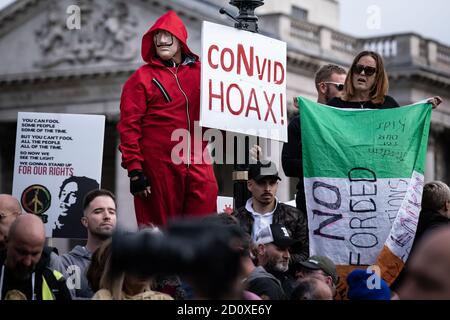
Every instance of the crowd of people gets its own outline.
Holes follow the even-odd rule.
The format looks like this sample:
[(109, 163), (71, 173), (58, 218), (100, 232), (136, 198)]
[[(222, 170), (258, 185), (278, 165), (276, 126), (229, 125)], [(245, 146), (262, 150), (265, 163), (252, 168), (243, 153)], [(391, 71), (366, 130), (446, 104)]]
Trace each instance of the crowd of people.
[[(282, 150), (282, 168), (286, 176), (299, 178), (295, 207), (281, 203), (277, 197), (277, 187), (281, 179), (275, 162), (249, 164), (247, 187), (251, 195), (245, 205), (230, 214), (216, 212), (217, 185), (211, 164), (193, 162), (194, 148), (190, 146), (181, 163), (174, 163), (171, 152), (176, 143), (171, 138), (172, 131), (178, 128), (193, 130), (200, 113), (200, 59), (187, 46), (187, 31), (182, 21), (172, 10), (157, 20), (142, 39), (142, 57), (146, 63), (129, 78), (123, 88), (118, 126), (122, 164), (130, 178), (130, 191), (134, 197), (135, 211), (140, 231), (134, 234), (117, 233), (116, 199), (112, 192), (97, 187), (87, 193), (77, 208), (78, 221), (64, 224), (87, 230), (87, 239), (84, 246), (77, 246), (67, 253), (59, 255), (55, 249), (46, 245), (44, 225), (40, 218), (31, 214), (23, 214), (19, 201), (10, 195), (0, 194), (0, 299), (31, 300), (68, 300), (72, 299), (121, 300), (221, 299), (272, 300), (332, 300), (335, 296), (339, 277), (335, 264), (329, 257), (321, 255), (310, 256), (307, 211), (303, 184), (301, 135), (299, 115), (293, 117), (288, 127), (288, 141)], [(368, 272), (362, 265), (347, 276), (348, 299), (450, 299), (450, 189), (444, 182), (435, 181), (425, 184), (417, 234), (411, 255), (401, 275), (391, 288), (379, 275)], [(364, 50), (356, 56), (348, 71), (337, 65), (325, 65), (318, 70), (315, 79), (319, 102), (338, 108), (359, 108), (382, 109), (400, 107), (394, 98), (388, 95), (388, 78), (380, 54)], [(438, 96), (428, 100), (435, 107), (442, 101)], [(368, 286), (369, 278), (380, 285)]]
[[(293, 216), (302, 217), (300, 211), (293, 210), (286, 216), (275, 210), (268, 216), (255, 212), (245, 214), (245, 206), (231, 214), (214, 214), (201, 218), (171, 222), (164, 228), (148, 227), (136, 233), (114, 233), (116, 226), (116, 204), (114, 195), (108, 190), (98, 189), (88, 193), (83, 202), (84, 211), (80, 223), (86, 228), (88, 236), (85, 246), (77, 246), (67, 253), (58, 256), (54, 249), (45, 245), (44, 224), (38, 216), (22, 213), (18, 200), (7, 194), (0, 195), (0, 267), (0, 299), (25, 300), (59, 300), (82, 299), (107, 300), (237, 299), (252, 300), (330, 300), (335, 297), (339, 276), (334, 262), (329, 257), (317, 255), (308, 256), (307, 225), (292, 233), (292, 224), (287, 223)], [(419, 221), (419, 227), (411, 254), (402, 274), (391, 287), (375, 273), (370, 272), (362, 266), (349, 274), (346, 280), (348, 287), (347, 298), (353, 300), (424, 299), (450, 299), (450, 189), (444, 182), (434, 181), (424, 185), (423, 206)], [(249, 183), (259, 183), (268, 187), (277, 176), (276, 171), (250, 177)], [(267, 197), (259, 198), (252, 193), (251, 201), (277, 207), (281, 204), (269, 190)], [(371, 288), (370, 283), (380, 283)]]

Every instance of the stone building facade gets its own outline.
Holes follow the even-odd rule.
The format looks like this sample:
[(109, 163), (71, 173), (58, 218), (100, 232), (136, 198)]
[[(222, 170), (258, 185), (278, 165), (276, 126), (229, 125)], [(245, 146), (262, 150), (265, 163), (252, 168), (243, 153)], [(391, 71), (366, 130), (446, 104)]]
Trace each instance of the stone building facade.
[[(200, 53), (201, 23), (205, 20), (232, 26), (233, 22), (217, 12), (220, 6), (228, 7), (231, 12), (236, 12), (225, 0), (128, 0), (95, 1), (91, 0), (19, 0), (0, 11), (0, 192), (11, 192), (17, 116), (17, 111), (98, 114), (106, 114), (106, 124), (102, 180), (102, 187), (115, 191), (118, 197), (120, 223), (131, 228), (135, 223), (132, 203), (126, 173), (120, 166), (116, 126), (119, 115), (119, 100), (123, 83), (142, 63), (140, 56), (141, 36), (157, 18), (169, 9), (175, 10), (187, 25), (189, 34), (188, 42), (194, 52)], [(390, 92), (403, 106), (439, 94), (445, 102), (433, 112), (427, 163), (426, 180), (437, 179), (450, 183), (450, 47), (416, 34), (397, 34), (376, 38), (358, 39), (338, 31), (339, 19), (338, 2), (334, 0), (286, 0), (281, 7), (276, 0), (265, 0), (266, 4), (257, 10), (261, 33), (283, 40), (288, 43), (287, 70), (287, 102), (291, 114), (297, 112), (292, 105), (293, 97), (300, 95), (315, 99), (316, 95), (313, 79), (315, 71), (324, 63), (334, 63), (348, 67), (356, 53), (366, 47), (382, 54), (385, 60), (390, 80)], [(215, 169), (221, 195), (232, 196), (231, 166), (217, 165)], [(283, 201), (293, 198), (295, 182), (284, 176), (279, 191), (279, 198)], [(67, 23), (75, 3), (81, 10), (81, 29), (67, 29)], [(275, 154), (272, 159), (279, 164), (279, 155)]]

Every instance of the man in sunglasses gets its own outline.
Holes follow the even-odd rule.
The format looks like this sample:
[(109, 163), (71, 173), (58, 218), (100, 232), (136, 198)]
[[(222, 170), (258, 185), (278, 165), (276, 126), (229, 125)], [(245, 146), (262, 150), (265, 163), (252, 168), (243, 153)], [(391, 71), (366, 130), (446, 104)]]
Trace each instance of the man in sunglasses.
[[(299, 114), (290, 121), (288, 128), (288, 142), (284, 144), (282, 152), (282, 166), (286, 176), (300, 178), (297, 186), (296, 203), (296, 207), (302, 211), (306, 219), (306, 200), (304, 190), (301, 146), (300, 123)], [(326, 104), (328, 100), (338, 96), (343, 89), (346, 76), (346, 71), (342, 67), (332, 64), (328, 64), (321, 67), (317, 72), (315, 78), (315, 83), (318, 95), (317, 102), (319, 103)]]
[(325, 104), (332, 98), (340, 96), (343, 89), (346, 76), (346, 71), (342, 68), (336, 65), (330, 64), (321, 67), (318, 71), (315, 76), (315, 84), (318, 95), (317, 100), (318, 103)]

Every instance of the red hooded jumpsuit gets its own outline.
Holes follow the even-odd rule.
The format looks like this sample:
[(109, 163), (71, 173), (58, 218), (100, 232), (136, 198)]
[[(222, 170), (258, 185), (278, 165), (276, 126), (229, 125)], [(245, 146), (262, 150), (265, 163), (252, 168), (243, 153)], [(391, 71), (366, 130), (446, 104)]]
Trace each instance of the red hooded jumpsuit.
[[(216, 202), (218, 189), (212, 166), (206, 163), (194, 163), (194, 151), (198, 154), (199, 147), (194, 150), (194, 122), (199, 120), (200, 106), (200, 63), (198, 57), (192, 53), (186, 44), (187, 32), (183, 22), (172, 10), (158, 19), (142, 39), (142, 57), (147, 64), (141, 67), (128, 79), (123, 88), (120, 109), (120, 120), (117, 126), (121, 141), (119, 148), (122, 154), (122, 166), (130, 172), (134, 170), (141, 170), (148, 179), (151, 187), (151, 194), (146, 198), (134, 197), (135, 211), (139, 227), (151, 224), (164, 225), (174, 216), (195, 215), (207, 215), (216, 211)], [(168, 67), (157, 57), (153, 39), (154, 32), (159, 29), (169, 31), (181, 42), (184, 62), (176, 66)], [(175, 129), (183, 129), (191, 135), (186, 137), (184, 145), (189, 152), (181, 152), (182, 164), (172, 162), (171, 154), (174, 149), (183, 140), (176, 136), (173, 142), (171, 136)], [(205, 150), (207, 142), (197, 142), (201, 147), (200, 152)]]

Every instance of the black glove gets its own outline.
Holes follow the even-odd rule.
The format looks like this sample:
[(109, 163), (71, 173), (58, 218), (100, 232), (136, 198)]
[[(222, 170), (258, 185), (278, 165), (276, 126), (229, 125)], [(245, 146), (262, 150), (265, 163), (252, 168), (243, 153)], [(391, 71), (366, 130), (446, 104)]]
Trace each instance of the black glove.
[(130, 179), (130, 192), (134, 195), (140, 192), (145, 190), (149, 185), (147, 178), (142, 172), (137, 170), (132, 170), (129, 175)]

